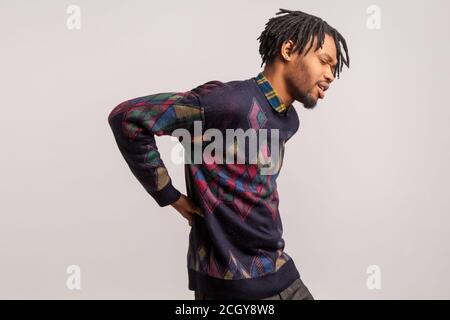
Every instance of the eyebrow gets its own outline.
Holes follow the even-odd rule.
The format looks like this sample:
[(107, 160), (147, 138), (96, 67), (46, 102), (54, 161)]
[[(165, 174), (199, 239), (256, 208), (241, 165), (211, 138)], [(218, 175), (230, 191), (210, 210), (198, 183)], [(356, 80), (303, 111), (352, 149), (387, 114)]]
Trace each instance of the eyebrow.
[[(329, 63), (330, 61), (330, 64), (333, 60), (331, 56), (327, 53), (322, 53), (321, 55), (327, 59)], [(333, 67), (336, 67), (337, 63), (337, 62), (333, 64)]]

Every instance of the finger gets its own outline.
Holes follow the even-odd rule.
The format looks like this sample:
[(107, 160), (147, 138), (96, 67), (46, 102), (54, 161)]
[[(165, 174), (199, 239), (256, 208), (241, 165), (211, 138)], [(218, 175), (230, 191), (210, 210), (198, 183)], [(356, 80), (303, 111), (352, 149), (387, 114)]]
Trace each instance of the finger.
[(184, 216), (185, 216), (185, 218), (189, 221), (193, 220), (192, 219), (193, 214), (189, 212), (186, 212)]
[(194, 212), (202, 217), (204, 217), (203, 213), (201, 209), (197, 207)]

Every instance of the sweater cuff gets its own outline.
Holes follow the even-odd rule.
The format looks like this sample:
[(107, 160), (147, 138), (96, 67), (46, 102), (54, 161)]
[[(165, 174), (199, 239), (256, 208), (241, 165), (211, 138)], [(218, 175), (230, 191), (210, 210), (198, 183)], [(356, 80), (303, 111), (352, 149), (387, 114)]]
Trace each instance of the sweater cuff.
[(176, 201), (180, 198), (181, 194), (172, 184), (170, 180), (169, 183), (162, 189), (161, 190), (150, 193), (150, 194), (156, 201), (160, 207), (163, 207), (168, 205)]

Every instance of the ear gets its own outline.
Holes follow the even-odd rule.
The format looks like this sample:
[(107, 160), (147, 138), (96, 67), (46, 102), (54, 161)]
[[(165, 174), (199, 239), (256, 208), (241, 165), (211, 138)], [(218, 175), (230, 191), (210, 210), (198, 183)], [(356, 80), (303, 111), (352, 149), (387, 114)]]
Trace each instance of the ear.
[(287, 40), (282, 44), (281, 48), (281, 52), (280, 52), (282, 59), (284, 59), (286, 61), (291, 61), (292, 59), (292, 53), (294, 44), (292, 40)]

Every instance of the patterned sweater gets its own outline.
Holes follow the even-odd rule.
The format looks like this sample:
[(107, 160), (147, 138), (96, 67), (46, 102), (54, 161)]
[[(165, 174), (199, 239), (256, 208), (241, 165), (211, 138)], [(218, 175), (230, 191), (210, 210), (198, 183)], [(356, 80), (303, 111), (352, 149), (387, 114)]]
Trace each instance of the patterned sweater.
[[(187, 262), (189, 289), (199, 291), (217, 299), (260, 299), (271, 296), (285, 289), (300, 276), (292, 259), (284, 250), (285, 245), (282, 235), (283, 229), (278, 207), (279, 201), (276, 180), (283, 161), (285, 143), (299, 129), (299, 118), (292, 105), (286, 106), (261, 71), (257, 76), (248, 79), (225, 82), (214, 80), (205, 83), (185, 92), (166, 92), (136, 98), (122, 102), (110, 112), (108, 120), (120, 151), (135, 177), (160, 206), (166, 206), (177, 200), (181, 194), (173, 185), (155, 142), (155, 135), (172, 135), (175, 129), (184, 129), (192, 135), (189, 141), (183, 141), (183, 148), (201, 146), (202, 152), (211, 141), (205, 141), (204, 134), (206, 129), (217, 129), (226, 137), (225, 129), (267, 129), (268, 142), (258, 149), (258, 155), (267, 160), (271, 149), (272, 129), (278, 129), (279, 155), (278, 169), (270, 174), (262, 174), (262, 161), (254, 163), (245, 158), (243, 163), (211, 162), (185, 161), (185, 176), (187, 195), (203, 212), (203, 216), (194, 215), (190, 232)], [(228, 145), (224, 144), (224, 152), (237, 153), (237, 143)], [(201, 132), (194, 130), (196, 122), (201, 125)]]

